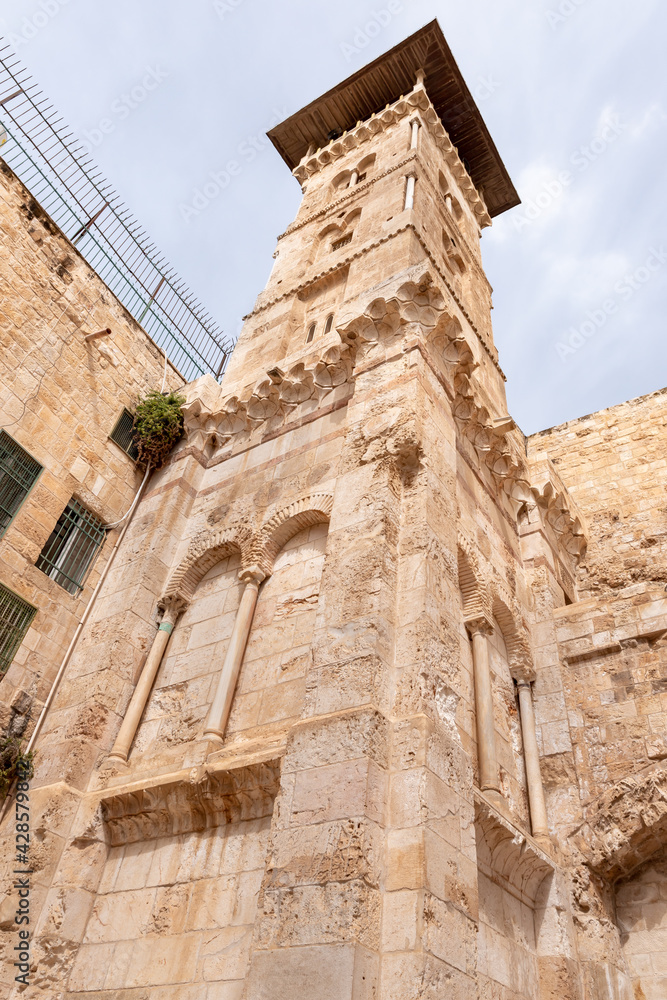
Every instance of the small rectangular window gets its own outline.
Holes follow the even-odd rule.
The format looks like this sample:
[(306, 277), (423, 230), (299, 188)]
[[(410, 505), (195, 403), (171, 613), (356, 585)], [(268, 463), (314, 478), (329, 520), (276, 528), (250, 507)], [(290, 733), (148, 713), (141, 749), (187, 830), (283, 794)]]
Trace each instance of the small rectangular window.
[(5, 431), (0, 431), (0, 537), (4, 532), (16, 513), (42, 470), (42, 466), (12, 439)]
[(124, 450), (134, 461), (138, 456), (138, 451), (133, 437), (134, 415), (125, 407), (122, 413), (115, 425), (109, 436), (111, 440)]
[(32, 622), (37, 609), (28, 603), (12, 591), (0, 584), (0, 676), (4, 675), (12, 661)]
[(71, 594), (75, 595), (82, 588), (87, 572), (104, 541), (105, 533), (103, 522), (79, 503), (76, 499), (72, 498), (63, 512), (36, 562), (36, 566)]
[(353, 234), (351, 233), (333, 242), (331, 246), (332, 251), (337, 250), (347, 245), (352, 241)]

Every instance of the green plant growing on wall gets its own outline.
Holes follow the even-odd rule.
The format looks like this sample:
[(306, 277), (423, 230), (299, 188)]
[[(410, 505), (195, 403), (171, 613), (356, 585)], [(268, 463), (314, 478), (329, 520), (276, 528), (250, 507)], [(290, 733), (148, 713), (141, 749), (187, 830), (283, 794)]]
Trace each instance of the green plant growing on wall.
[(152, 391), (137, 405), (133, 432), (138, 452), (138, 462), (145, 466), (150, 463), (151, 467), (155, 469), (160, 468), (164, 463), (183, 432), (183, 419), (182, 408), (186, 398), (174, 392), (163, 394), (157, 391)]
[(0, 802), (4, 799), (14, 780), (20, 777), (21, 780), (29, 780), (33, 773), (33, 752), (23, 754), (20, 737), (5, 737), (0, 740)]

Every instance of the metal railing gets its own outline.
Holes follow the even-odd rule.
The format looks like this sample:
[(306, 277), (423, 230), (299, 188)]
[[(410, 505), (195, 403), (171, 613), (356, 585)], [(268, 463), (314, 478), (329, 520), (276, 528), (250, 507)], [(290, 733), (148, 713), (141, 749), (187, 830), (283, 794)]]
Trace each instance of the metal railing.
[(158, 251), (110, 185), (40, 91), (9, 46), (0, 44), (0, 155), (109, 288), (189, 382), (205, 373), (221, 376), (232, 345)]

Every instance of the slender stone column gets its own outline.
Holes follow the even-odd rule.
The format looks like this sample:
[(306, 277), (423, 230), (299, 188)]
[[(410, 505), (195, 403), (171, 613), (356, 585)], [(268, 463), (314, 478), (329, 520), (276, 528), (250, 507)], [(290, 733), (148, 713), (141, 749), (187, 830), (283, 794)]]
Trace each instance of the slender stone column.
[(187, 604), (180, 598), (168, 600), (165, 605), (164, 615), (143, 668), (109, 758), (127, 761), (134, 738), (156, 678), (164, 653), (178, 616)]
[(531, 821), (532, 833), (535, 838), (548, 838), (549, 833), (544, 791), (541, 777), (539, 759), (531, 685), (528, 679), (522, 678), (517, 680), (524, 753)]
[(418, 146), (418, 137), (420, 126), (420, 122), (414, 119), (411, 123), (411, 149), (416, 149)]
[(481, 790), (500, 792), (499, 771), (496, 749), (493, 699), (487, 637), (492, 629), (490, 623), (483, 617), (465, 623), (472, 637), (478, 758), (479, 762), (479, 781)]
[(354, 187), (357, 183), (359, 174), (358, 170), (354, 169), (351, 174), (351, 175), (348, 187)]
[(413, 175), (408, 175), (406, 179), (405, 204), (403, 209), (408, 210), (414, 208), (414, 198), (416, 181), (416, 177)]
[(256, 566), (239, 572), (239, 578), (246, 584), (237, 613), (214, 699), (209, 712), (204, 733), (205, 738), (222, 740), (227, 723), (240, 670), (251, 627), (258, 596), (259, 587), (266, 574)]

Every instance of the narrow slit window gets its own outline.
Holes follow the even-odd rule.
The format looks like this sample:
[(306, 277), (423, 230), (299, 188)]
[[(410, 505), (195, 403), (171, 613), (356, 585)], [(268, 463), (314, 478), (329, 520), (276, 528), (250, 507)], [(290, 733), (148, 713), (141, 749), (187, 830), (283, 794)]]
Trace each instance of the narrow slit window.
[(0, 678), (6, 672), (25, 636), (35, 616), (37, 609), (7, 588), (0, 584)]
[(306, 343), (310, 343), (313, 340), (316, 328), (316, 324), (312, 323), (309, 328), (307, 334)]
[(120, 447), (135, 461), (138, 456), (138, 452), (133, 433), (134, 423), (134, 415), (125, 407), (122, 413), (115, 425), (109, 436), (111, 440)]
[(333, 322), (333, 314), (331, 314), (327, 317), (324, 329), (324, 335), (327, 335), (331, 330)]
[(0, 537), (4, 533), (42, 470), (42, 466), (12, 439), (6, 432), (2, 431), (0, 435)]
[(80, 504), (76, 499), (72, 498), (63, 512), (36, 562), (36, 566), (73, 596), (82, 589), (87, 573), (105, 538), (105, 530), (102, 521)]

